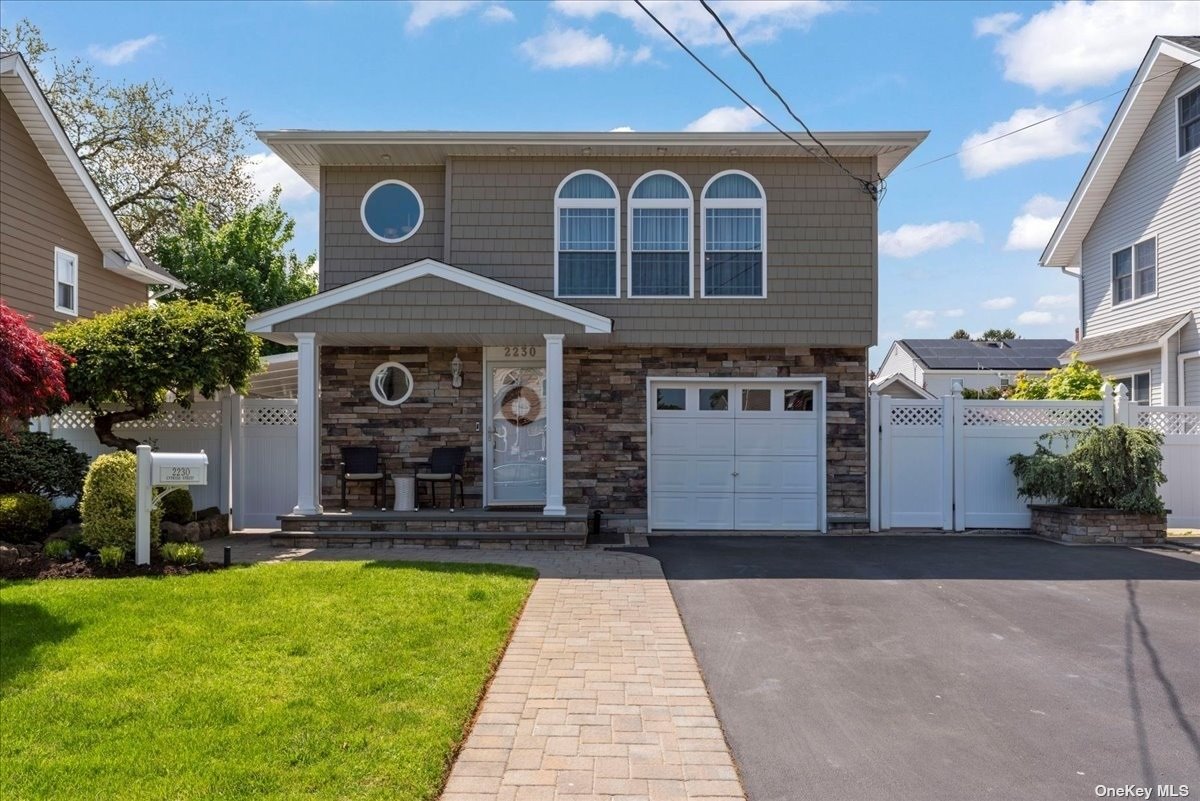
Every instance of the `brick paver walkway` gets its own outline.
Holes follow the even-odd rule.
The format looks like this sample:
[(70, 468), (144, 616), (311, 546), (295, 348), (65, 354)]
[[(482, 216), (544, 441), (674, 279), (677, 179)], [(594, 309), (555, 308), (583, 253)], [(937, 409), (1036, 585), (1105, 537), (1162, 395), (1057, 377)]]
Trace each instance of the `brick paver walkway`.
[(441, 801), (650, 801), (684, 799), (726, 801), (745, 799), (724, 737), (669, 589), (657, 561), (640, 555), (599, 551), (526, 551), (399, 548), (365, 550), (272, 548), (265, 540), (236, 538), (205, 543), (214, 559), (224, 544), (233, 544), (235, 561), (310, 559), (387, 559), (515, 564), (535, 567), (540, 575), (445, 788)]

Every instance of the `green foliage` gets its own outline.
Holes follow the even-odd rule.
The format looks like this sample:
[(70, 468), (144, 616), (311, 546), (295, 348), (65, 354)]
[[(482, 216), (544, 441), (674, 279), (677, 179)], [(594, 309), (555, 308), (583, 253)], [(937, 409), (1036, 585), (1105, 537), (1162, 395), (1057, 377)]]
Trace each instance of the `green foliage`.
[[(1156, 431), (1116, 424), (1112, 426), (1094, 426), (1086, 430), (1062, 430), (1041, 435), (1033, 455), (1015, 454), (1008, 459), (1019, 482), (1018, 493), (1028, 499), (1050, 498), (1066, 506), (1120, 510), (1151, 515), (1164, 515), (1164, 506), (1157, 488), (1167, 480), (1161, 469), (1163, 436)], [(1056, 439), (1075, 447), (1066, 452), (1055, 452), (1052, 448)]]
[(124, 561), (127, 550), (118, 545), (107, 545), (99, 548), (99, 561), (102, 566), (108, 568), (116, 568)]
[(162, 496), (159, 501), (159, 506), (164, 520), (172, 523), (185, 524), (193, 521), (193, 502), (191, 494), (187, 487), (179, 487)]
[(50, 499), (58, 497), (79, 497), (88, 464), (88, 457), (66, 441), (38, 432), (20, 432), (9, 438), (0, 436), (0, 493), (16, 492), (37, 494)]
[[(148, 306), (134, 306), (59, 325), (46, 334), (48, 339), (59, 345), (77, 361), (67, 371), (67, 388), (73, 400), (85, 404), (95, 412), (95, 430), (101, 443), (132, 452), (138, 441), (113, 434), (114, 424), (148, 417), (160, 409), (169, 390), (183, 408), (190, 405), (194, 392), (208, 399), (227, 386), (244, 391), (248, 377), (259, 369), (258, 338), (244, 331), (249, 308), (238, 298), (225, 296), (208, 301), (175, 300)], [(118, 410), (104, 410), (105, 404), (116, 404)]]
[(971, 336), (969, 332), (964, 329), (960, 328), (953, 333), (950, 338), (958, 340), (970, 340)]
[(1005, 398), (1005, 390), (994, 386), (979, 390), (968, 388), (962, 389), (962, 396), (964, 399), (977, 400), (995, 400)]
[(169, 542), (164, 544), (161, 549), (165, 561), (175, 564), (186, 565), (198, 564), (204, 560), (204, 548), (196, 543)]
[(49, 500), (38, 495), (27, 493), (0, 494), (0, 540), (12, 542), (25, 542), (38, 539), (46, 533), (51, 519), (51, 504)]
[(1002, 329), (991, 328), (984, 331), (976, 341), (1001, 341), (1019, 339), (1018, 335), (1010, 328)]
[(47, 540), (43, 548), (43, 552), (48, 558), (55, 559), (62, 559), (69, 555), (71, 551), (71, 546), (68, 541), (60, 539)]
[[(124, 451), (102, 455), (94, 461), (85, 479), (81, 505), (83, 542), (95, 551), (109, 545), (114, 545), (126, 552), (134, 548), (136, 517), (136, 455)], [(152, 509), (150, 532), (152, 541), (156, 541), (162, 514), (160, 509)]]
[(1100, 400), (1103, 396), (1101, 391), (1104, 379), (1098, 370), (1079, 360), (1075, 353), (1067, 366), (1052, 369), (1043, 377), (1031, 377), (1024, 371), (1017, 374), (1008, 397), (1017, 400)]

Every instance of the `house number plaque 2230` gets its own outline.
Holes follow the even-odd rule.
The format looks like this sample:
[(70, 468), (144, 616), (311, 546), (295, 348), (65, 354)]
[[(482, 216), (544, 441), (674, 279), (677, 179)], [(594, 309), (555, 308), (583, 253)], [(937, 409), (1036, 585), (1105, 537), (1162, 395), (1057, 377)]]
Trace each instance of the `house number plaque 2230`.
[(534, 358), (538, 356), (536, 346), (528, 346), (522, 345), (520, 346), (505, 346), (503, 350), (505, 358)]

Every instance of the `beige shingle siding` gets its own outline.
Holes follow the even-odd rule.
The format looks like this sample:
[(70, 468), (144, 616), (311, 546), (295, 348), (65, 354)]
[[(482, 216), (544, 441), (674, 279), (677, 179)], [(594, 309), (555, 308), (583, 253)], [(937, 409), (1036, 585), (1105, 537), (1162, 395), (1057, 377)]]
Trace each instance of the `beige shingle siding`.
[[(554, 294), (554, 192), (563, 178), (578, 169), (597, 169), (613, 179), (620, 194), (620, 288), (626, 295), (628, 194), (633, 183), (646, 172), (663, 168), (679, 174), (690, 186), (694, 197), (693, 237), (696, 296), (670, 301), (631, 298), (566, 301), (614, 319), (613, 341), (624, 344), (869, 346), (875, 339), (876, 207), (868, 195), (835, 168), (811, 159), (673, 159), (669, 157), (654, 159), (593, 159), (567, 160), (454, 158), (449, 182), (441, 168), (325, 169), (326, 197), (323, 288), (330, 288), (425, 257), (448, 260), (450, 264), (547, 296)], [(743, 169), (762, 182), (767, 196), (767, 299), (701, 298), (700, 195), (706, 181), (726, 169)], [(411, 240), (394, 246), (376, 241), (362, 229), (357, 210), (363, 194), (374, 182), (390, 177), (404, 179), (418, 188), (426, 205), (426, 220)], [(442, 207), (447, 182), (453, 203), (448, 254), (444, 252)], [(847, 162), (865, 176), (873, 169), (871, 159)]]
[(40, 330), (74, 317), (54, 311), (55, 246), (78, 255), (78, 308), (80, 317), (87, 317), (121, 306), (147, 302), (147, 290), (144, 285), (104, 269), (101, 251), (20, 121), (8, 100), (0, 95), (0, 211), (0, 295), (11, 308), (24, 315), (31, 315), (31, 325)]

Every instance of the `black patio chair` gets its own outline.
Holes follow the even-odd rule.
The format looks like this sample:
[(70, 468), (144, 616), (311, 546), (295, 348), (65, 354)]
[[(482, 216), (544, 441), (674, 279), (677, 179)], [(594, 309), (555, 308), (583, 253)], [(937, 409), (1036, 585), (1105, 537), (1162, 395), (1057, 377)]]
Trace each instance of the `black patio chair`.
[[(341, 511), (347, 511), (347, 482), (352, 481), (374, 481), (374, 500), (376, 508), (387, 509), (387, 486), (388, 476), (378, 448), (373, 446), (341, 447), (341, 459), (337, 470), (341, 484)], [(382, 505), (379, 503), (382, 494)]]
[(438, 447), (433, 449), (429, 461), (415, 466), (415, 478), (418, 483), (418, 501), (420, 484), (424, 483), (429, 484), (433, 506), (437, 507), (437, 494), (436, 487), (438, 483), (450, 483), (450, 510), (455, 511), (455, 483), (457, 482), (459, 494), (459, 505), (465, 504), (463, 474), (465, 461), (469, 448), (465, 446), (457, 447)]

